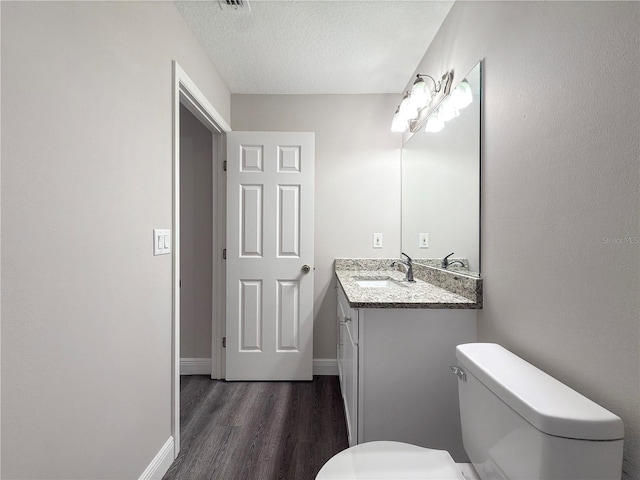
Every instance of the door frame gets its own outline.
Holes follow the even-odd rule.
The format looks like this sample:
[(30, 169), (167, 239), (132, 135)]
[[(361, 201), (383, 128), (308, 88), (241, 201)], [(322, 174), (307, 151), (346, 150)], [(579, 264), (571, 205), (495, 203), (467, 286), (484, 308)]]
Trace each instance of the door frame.
[[(172, 163), (172, 299), (171, 381), (172, 414), (171, 427), (174, 443), (174, 460), (180, 451), (180, 223), (180, 104), (184, 105), (216, 138), (212, 138), (218, 160), (222, 159), (226, 150), (225, 134), (232, 129), (178, 63), (174, 60), (172, 64), (173, 80), (172, 84), (173, 118), (172, 141), (173, 150)], [(221, 252), (225, 236), (225, 207), (226, 183), (222, 174), (222, 161), (212, 167), (213, 185), (217, 188), (213, 199), (213, 232), (212, 325), (212, 378), (222, 378), (222, 346), (219, 340), (222, 336), (222, 321), (224, 313), (224, 283), (225, 275)]]

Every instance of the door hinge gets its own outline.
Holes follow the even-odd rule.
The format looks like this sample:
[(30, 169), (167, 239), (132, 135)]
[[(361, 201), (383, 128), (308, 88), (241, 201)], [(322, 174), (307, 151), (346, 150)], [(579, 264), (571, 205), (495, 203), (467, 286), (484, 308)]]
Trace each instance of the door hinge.
[(226, 337), (223, 337), (222, 340), (222, 344), (223, 348), (226, 348)]
[(225, 261), (227, 257), (227, 252), (226, 247), (224, 250), (223, 248), (222, 257)]
[(179, 288), (181, 288), (181, 278), (179, 281)]
[(223, 161), (223, 171), (225, 171), (226, 173), (227, 169), (227, 161), (225, 161), (227, 160)]

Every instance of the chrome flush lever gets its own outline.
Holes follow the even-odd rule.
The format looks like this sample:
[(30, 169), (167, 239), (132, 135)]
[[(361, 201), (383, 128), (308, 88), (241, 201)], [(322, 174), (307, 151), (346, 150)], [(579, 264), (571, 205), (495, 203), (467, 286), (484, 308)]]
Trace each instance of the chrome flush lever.
[(452, 371), (460, 380), (465, 381), (466, 381), (466, 374), (464, 370), (460, 367), (456, 366), (450, 366), (450, 367)]

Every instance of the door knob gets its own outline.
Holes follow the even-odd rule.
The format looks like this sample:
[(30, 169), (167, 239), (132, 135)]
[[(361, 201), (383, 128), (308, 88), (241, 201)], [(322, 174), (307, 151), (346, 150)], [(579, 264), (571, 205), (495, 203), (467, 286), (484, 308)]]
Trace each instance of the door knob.
[(309, 265), (303, 265), (302, 269), (302, 272), (306, 274), (310, 272), (311, 268)]

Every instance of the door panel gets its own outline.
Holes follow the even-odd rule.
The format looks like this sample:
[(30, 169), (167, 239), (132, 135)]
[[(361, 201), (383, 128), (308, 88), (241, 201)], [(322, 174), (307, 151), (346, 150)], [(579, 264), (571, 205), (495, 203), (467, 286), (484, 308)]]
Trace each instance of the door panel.
[(277, 308), (278, 316), (278, 320), (276, 325), (278, 342), (277, 347), (277, 351), (281, 352), (288, 351), (299, 351), (299, 346), (298, 335), (300, 318), (299, 313), (300, 293), (299, 282), (295, 280), (288, 281), (278, 280), (278, 304)]
[(239, 350), (244, 352), (251, 351), (262, 351), (262, 280), (240, 280), (240, 333), (241, 331)]
[(277, 221), (278, 225), (277, 235), (278, 245), (278, 257), (299, 257), (300, 231), (300, 185), (278, 185), (278, 217)]
[(226, 379), (232, 380), (312, 380), (313, 284), (313, 269), (302, 268), (313, 264), (313, 223), (314, 133), (258, 132), (233, 132), (227, 135), (228, 186), (227, 225), (227, 317)]
[(240, 245), (240, 255), (244, 257), (262, 257), (263, 247), (263, 190), (262, 185), (240, 185), (240, 199), (241, 229), (239, 237)]

